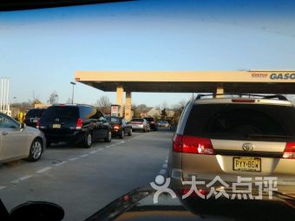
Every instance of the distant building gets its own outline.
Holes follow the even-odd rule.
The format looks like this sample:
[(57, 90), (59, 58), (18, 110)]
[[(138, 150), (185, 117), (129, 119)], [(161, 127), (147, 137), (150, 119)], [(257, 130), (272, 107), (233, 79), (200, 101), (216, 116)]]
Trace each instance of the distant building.
[(158, 108), (154, 108), (156, 107), (153, 108), (146, 113), (148, 117), (149, 116), (160, 116), (161, 114), (161, 110)]
[[(157, 117), (155, 116), (161, 117), (162, 110), (159, 108), (153, 107), (155, 108), (153, 108), (146, 113), (146, 117), (150, 116), (155, 117)], [(167, 118), (172, 118), (174, 115), (175, 111), (167, 109), (166, 110)]]

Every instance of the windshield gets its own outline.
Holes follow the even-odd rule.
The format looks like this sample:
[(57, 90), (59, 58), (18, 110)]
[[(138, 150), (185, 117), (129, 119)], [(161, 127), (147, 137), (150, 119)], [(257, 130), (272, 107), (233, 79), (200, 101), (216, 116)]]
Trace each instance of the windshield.
[(121, 123), (120, 118), (115, 117), (111, 117), (107, 116), (106, 119), (112, 123), (120, 123), (120, 121)]
[[(249, 216), (241, 214), (240, 218), (263, 221), (276, 218), (286, 220), (295, 218), (287, 210), (265, 209), (266, 213), (256, 217), (255, 206), (271, 204), (278, 209), (277, 201), (291, 207), (290, 196), (295, 198), (295, 0), (285, 0), (85, 0), (0, 0), (0, 113), (4, 116), (0, 124), (0, 220), (2, 221), (1, 200), (11, 215), (14, 208), (22, 203), (44, 201), (59, 204), (65, 211), (62, 221), (74, 221), (83, 220), (100, 211), (98, 220), (133, 219), (155, 219), (161, 216), (162, 220), (219, 219), (215, 214), (236, 213), (231, 205), (241, 205)], [(182, 206), (183, 213), (173, 206), (182, 204), (189, 197), (197, 197), (199, 209), (188, 211), (190, 207)], [(30, 214), (37, 215), (55, 214), (49, 207), (32, 207)], [(144, 189), (134, 198), (130, 197), (137, 188)], [(227, 203), (223, 204), (223, 200), (233, 201), (240, 200), (241, 204)], [(138, 199), (145, 204), (138, 209)], [(26, 219), (46, 221), (41, 217)], [(220, 217), (231, 220), (238, 216)], [(175, 211), (165, 211), (168, 207)], [(132, 212), (124, 216), (127, 210)]]
[(132, 119), (131, 122), (144, 122), (144, 119)]

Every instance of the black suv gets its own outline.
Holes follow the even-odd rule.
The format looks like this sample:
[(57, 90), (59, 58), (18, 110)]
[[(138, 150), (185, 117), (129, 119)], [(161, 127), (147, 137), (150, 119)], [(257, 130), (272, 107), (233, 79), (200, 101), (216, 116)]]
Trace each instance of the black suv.
[(94, 107), (89, 105), (82, 105), (78, 104), (68, 105), (61, 104), (57, 105), (54, 105), (50, 107), (45, 111), (40, 120), (38, 124), (39, 129), (43, 131), (46, 137), (48, 146), (52, 143), (61, 142), (66, 142), (72, 144), (80, 144), (87, 148), (91, 147), (92, 143), (100, 139), (104, 139), (105, 142), (111, 142), (112, 135), (111, 130), (111, 126), (107, 121), (102, 113)]
[(144, 120), (145, 118), (148, 122), (150, 126), (150, 129), (156, 131), (158, 130), (158, 125), (156, 121), (153, 117), (145, 117)]
[(36, 127), (37, 123), (46, 109), (40, 109), (36, 108), (34, 109), (30, 109), (26, 115), (25, 117), (25, 121), (24, 121), (27, 126)]

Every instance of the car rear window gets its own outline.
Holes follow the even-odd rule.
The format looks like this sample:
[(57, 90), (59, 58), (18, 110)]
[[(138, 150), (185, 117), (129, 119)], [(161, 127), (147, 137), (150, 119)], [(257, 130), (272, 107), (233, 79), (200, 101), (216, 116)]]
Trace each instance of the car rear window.
[(107, 120), (113, 123), (120, 123), (120, 118), (114, 117), (107, 117)]
[(44, 111), (44, 109), (33, 109), (29, 111), (26, 115), (28, 117), (40, 117)]
[(58, 118), (58, 119), (62, 121), (69, 120), (75, 120), (79, 118), (79, 114), (78, 107), (66, 106), (52, 106), (54, 107), (49, 107), (44, 113), (41, 119), (43, 122), (53, 121)]
[(143, 122), (145, 120), (143, 119), (132, 119), (131, 123), (132, 122)]
[(295, 111), (294, 107), (287, 106), (283, 106), (251, 104), (201, 104), (193, 107), (184, 130), (185, 135), (205, 137), (219, 139), (251, 140), (268, 140), (272, 141), (285, 140), (295, 140)]
[(148, 121), (154, 121), (154, 118), (144, 118)]

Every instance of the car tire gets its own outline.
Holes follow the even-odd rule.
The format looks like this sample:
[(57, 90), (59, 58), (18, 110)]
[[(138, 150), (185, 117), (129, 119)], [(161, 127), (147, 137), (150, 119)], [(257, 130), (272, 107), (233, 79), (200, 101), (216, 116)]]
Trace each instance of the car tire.
[(124, 129), (123, 128), (119, 136), (120, 139), (123, 139), (125, 135)]
[(128, 133), (128, 136), (132, 136), (132, 132), (133, 132), (131, 128)]
[(85, 148), (89, 148), (91, 147), (93, 142), (93, 138), (91, 133), (85, 133), (83, 143), (82, 141), (82, 146)]
[(43, 145), (43, 143), (41, 139), (39, 138), (35, 138), (37, 139), (34, 139), (31, 145), (30, 150), (29, 157), (27, 159), (28, 161), (33, 162), (38, 161), (41, 157), (44, 150)]
[(111, 131), (109, 131), (106, 138), (103, 140), (106, 142), (111, 142), (112, 138), (112, 134)]

